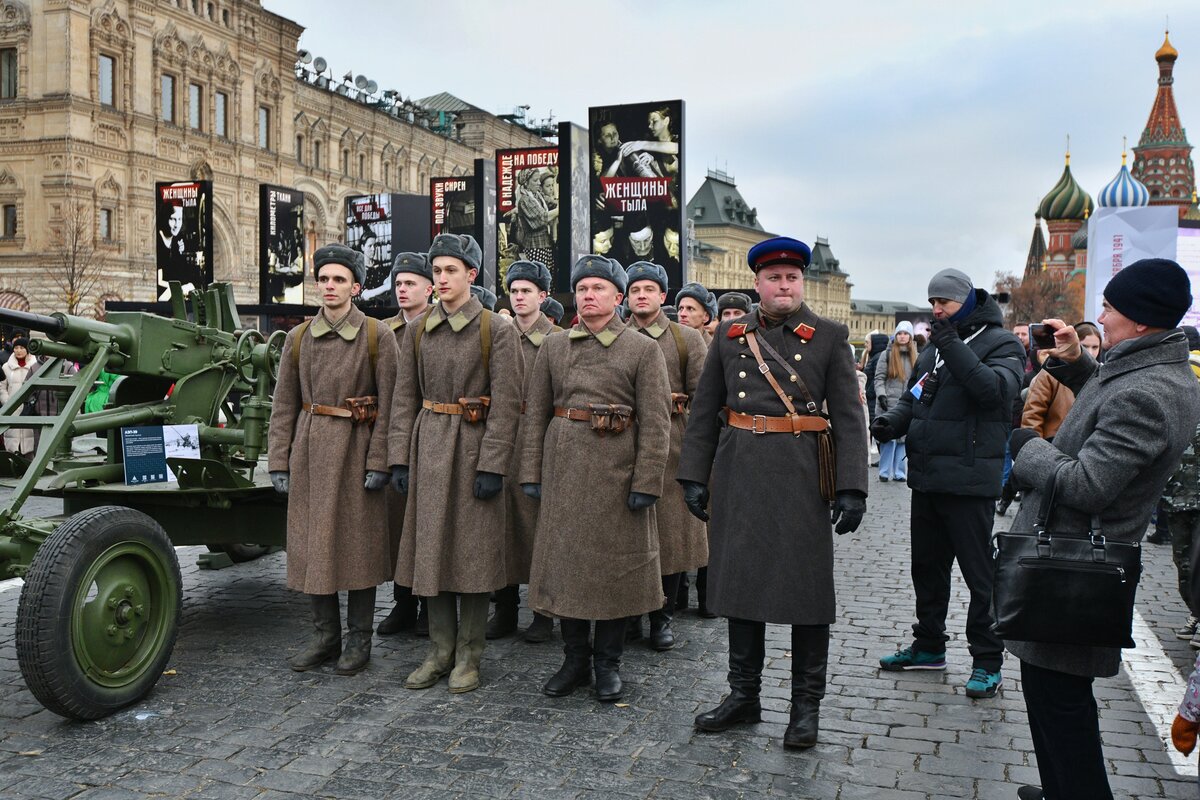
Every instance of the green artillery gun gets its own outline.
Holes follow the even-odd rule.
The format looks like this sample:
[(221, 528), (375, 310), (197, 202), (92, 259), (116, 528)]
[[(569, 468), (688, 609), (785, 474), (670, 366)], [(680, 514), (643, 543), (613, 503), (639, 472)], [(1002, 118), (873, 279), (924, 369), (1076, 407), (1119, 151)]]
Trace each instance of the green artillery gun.
[[(0, 321), (46, 334), (30, 341), (30, 352), (45, 359), (37, 372), (0, 407), (0, 431), (15, 426), (40, 430), (39, 443), (32, 458), (0, 452), (0, 482), (13, 488), (9, 502), (0, 508), (0, 578), (25, 578), (18, 606), (16, 641), (20, 669), (31, 692), (48, 710), (77, 719), (98, 719), (146, 696), (161, 675), (175, 644), (181, 609), (181, 578), (174, 545), (205, 545), (243, 560), (286, 542), (286, 503), (271, 489), (265, 458), (271, 399), (285, 334), (242, 330), (230, 284), (217, 283), (190, 296), (191, 319), (178, 283), (171, 286), (172, 318), (141, 312), (110, 312), (104, 322), (59, 313), (45, 316), (0, 309)], [(160, 425), (197, 425), (200, 458), (167, 458), (179, 482), (126, 485), (121, 428)], [(103, 370), (117, 375), (104, 409), (83, 414), (84, 401)], [(23, 518), (21, 508), (31, 495), (62, 498), (63, 515)], [(55, 416), (18, 415), (35, 392), (57, 394), (61, 411)], [(80, 456), (72, 442), (84, 436), (105, 436), (107, 446)]]

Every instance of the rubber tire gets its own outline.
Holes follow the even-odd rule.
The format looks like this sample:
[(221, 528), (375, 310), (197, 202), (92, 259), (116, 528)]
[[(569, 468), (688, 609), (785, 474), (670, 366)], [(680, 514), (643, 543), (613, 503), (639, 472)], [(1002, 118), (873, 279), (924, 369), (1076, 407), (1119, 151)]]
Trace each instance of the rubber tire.
[[(63, 523), (40, 545), (27, 573), (18, 604), (16, 642), (20, 670), (30, 691), (48, 710), (65, 717), (82, 720), (97, 720), (142, 699), (154, 688), (172, 654), (180, 622), (182, 599), (179, 565), (173, 545), (159, 524), (139, 511), (119, 506), (102, 506), (80, 512)], [(144, 545), (162, 560), (168, 583), (164, 602), (168, 628), (154, 656), (122, 687), (106, 687), (91, 679), (76, 660), (72, 635), (73, 604), (81, 581), (94, 562), (110, 548), (126, 541)]]
[(246, 544), (227, 544), (225, 545), (208, 545), (207, 549), (211, 552), (216, 553), (222, 552), (227, 554), (234, 563), (243, 563), (252, 561), (265, 555), (270, 551), (270, 546), (266, 545)]

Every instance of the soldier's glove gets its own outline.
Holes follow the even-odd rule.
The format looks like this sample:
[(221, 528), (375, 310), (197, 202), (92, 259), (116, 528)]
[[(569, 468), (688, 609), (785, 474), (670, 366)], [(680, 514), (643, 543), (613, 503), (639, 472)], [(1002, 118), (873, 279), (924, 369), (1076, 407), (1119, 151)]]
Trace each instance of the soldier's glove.
[(381, 489), (388, 484), (390, 473), (382, 471), (368, 470), (365, 476), (364, 486), (367, 491), (376, 491)]
[(409, 483), (409, 466), (393, 465), (391, 469), (391, 485), (393, 489), (402, 494), (408, 495)]
[(1178, 714), (1172, 725), (1171, 732), (1172, 742), (1176, 750), (1185, 755), (1190, 755), (1197, 743), (1197, 734), (1200, 729), (1200, 723), (1187, 720)]
[(272, 484), (277, 493), (286, 495), (289, 491), (290, 485), (290, 476), (288, 471), (274, 471), (269, 473)]
[(1012, 431), (1009, 441), (1009, 447), (1012, 459), (1015, 462), (1021, 449), (1030, 441), (1038, 437), (1037, 433), (1032, 429), (1026, 428), (1019, 428)]
[(523, 493), (529, 498), (540, 501), (542, 496), (541, 483), (525, 483), (521, 485)]
[(879, 416), (871, 423), (870, 432), (873, 438), (880, 442), (886, 442), (894, 440), (897, 436), (896, 432), (892, 427), (886, 417)]
[(865, 498), (855, 491), (851, 490), (837, 492), (831, 515), (831, 523), (836, 523), (835, 530), (839, 535), (855, 531), (861, 524), (866, 508)]
[(961, 341), (956, 324), (946, 319), (934, 321), (931, 327), (930, 340), (939, 350), (943, 351), (949, 347), (955, 342)]
[(683, 490), (685, 503), (690, 513), (702, 521), (708, 522), (710, 518), (706, 510), (710, 497), (709, 491), (705, 484), (688, 480), (679, 480)]
[(639, 492), (631, 492), (626, 503), (630, 511), (638, 511), (650, 508), (655, 504), (658, 498), (652, 495)]
[(479, 471), (476, 476), (473, 493), (475, 498), (483, 500), (489, 499), (497, 495), (501, 491), (503, 484), (503, 476), (494, 473)]

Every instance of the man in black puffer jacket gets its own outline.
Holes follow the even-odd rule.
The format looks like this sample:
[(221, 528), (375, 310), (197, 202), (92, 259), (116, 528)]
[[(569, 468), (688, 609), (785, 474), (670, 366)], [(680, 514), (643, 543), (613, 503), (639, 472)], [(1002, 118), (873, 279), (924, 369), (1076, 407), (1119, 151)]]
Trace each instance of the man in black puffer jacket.
[(1003, 327), (1001, 309), (985, 290), (975, 289), (968, 275), (949, 268), (931, 278), (928, 291), (934, 317), (929, 346), (919, 355), (909, 388), (896, 406), (876, 418), (870, 431), (881, 442), (907, 435), (908, 485), (912, 489), (911, 512), (912, 578), (917, 602), (913, 645), (879, 660), (883, 670), (945, 669), (946, 625), (953, 562), (956, 558), (971, 594), (966, 631), (974, 668), (965, 690), (970, 697), (993, 697), (1000, 686), (1004, 644), (991, 630), (992, 561), (990, 543), (995, 499), (999, 492), (1006, 445), (1011, 427), (1011, 409), (1024, 371), (1025, 351), (1017, 337)]

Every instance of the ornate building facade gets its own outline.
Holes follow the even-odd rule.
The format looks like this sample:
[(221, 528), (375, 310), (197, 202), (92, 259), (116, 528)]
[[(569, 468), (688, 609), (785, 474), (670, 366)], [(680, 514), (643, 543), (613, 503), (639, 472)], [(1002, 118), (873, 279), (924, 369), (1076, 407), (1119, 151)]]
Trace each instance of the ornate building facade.
[(1196, 185), (1190, 145), (1180, 120), (1173, 93), (1173, 69), (1179, 53), (1170, 43), (1168, 34), (1155, 56), (1159, 72), (1157, 93), (1146, 125), (1134, 150), (1135, 158), (1131, 174), (1149, 189), (1151, 205), (1178, 205), (1181, 217), (1193, 203), (1193, 195)]
[(304, 190), (306, 215), (321, 242), (337, 240), (342, 233), (344, 200), (351, 195), (388, 191), (427, 194), (429, 177), (469, 173), (476, 158), (492, 158), (496, 147), (537, 146), (545, 141), (523, 128), (474, 108), (449, 117), (453, 124), (436, 126), (417, 104), (407, 116), (389, 113), (357, 92), (298, 69), (297, 52), (302, 25), (266, 10), (255, 0), (0, 0), (0, 305), (43, 312), (63, 308), (62, 286), (50, 276), (53, 247), (73, 209), (84, 208), (95, 244), (99, 276), (84, 308), (110, 300), (153, 300), (155, 279), (154, 182), (209, 178), (214, 184), (214, 278), (234, 283), (239, 301), (256, 302), (258, 287), (258, 185), (266, 182)]

